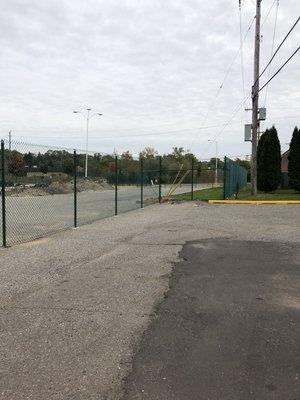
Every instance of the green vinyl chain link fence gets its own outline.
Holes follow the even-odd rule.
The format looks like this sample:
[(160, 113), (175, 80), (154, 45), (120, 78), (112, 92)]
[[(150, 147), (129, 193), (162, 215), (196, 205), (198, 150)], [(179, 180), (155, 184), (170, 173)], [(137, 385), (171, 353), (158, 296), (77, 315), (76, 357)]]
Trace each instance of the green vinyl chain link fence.
[[(16, 142), (1, 141), (0, 167), (1, 203), (1, 243), (4, 247), (46, 236), (59, 231), (76, 227), (105, 218), (160, 202), (182, 193), (190, 193), (190, 198), (193, 199), (194, 191), (214, 186), (215, 178), (215, 171), (202, 166), (201, 163), (189, 156), (183, 159), (172, 159), (170, 155), (160, 156), (153, 155), (136, 158), (126, 151), (120, 156), (94, 152), (90, 152), (86, 155), (85, 151), (74, 150)], [(218, 173), (218, 179), (222, 183), (222, 174)], [(88, 167), (85, 175), (86, 161)]]
[(239, 165), (228, 157), (225, 157), (224, 162), (224, 177), (223, 196), (225, 200), (230, 197), (234, 194), (236, 194), (243, 188), (247, 185), (247, 170)]

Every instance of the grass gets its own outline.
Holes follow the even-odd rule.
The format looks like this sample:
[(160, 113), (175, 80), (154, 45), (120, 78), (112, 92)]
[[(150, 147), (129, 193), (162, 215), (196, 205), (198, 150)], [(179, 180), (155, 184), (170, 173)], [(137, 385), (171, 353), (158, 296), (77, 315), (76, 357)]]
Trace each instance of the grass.
[[(212, 188), (199, 190), (194, 192), (194, 200), (205, 201), (222, 199), (223, 197), (223, 189), (222, 187), (218, 187), (216, 188)], [(191, 194), (189, 193), (185, 193), (183, 194), (178, 194), (173, 197), (179, 200), (191, 200)]]
[(258, 193), (256, 197), (251, 196), (249, 187), (248, 187), (244, 189), (238, 194), (238, 199), (241, 200), (299, 200), (300, 202), (300, 193), (295, 192), (295, 190), (289, 189), (279, 189), (273, 192), (268, 193), (260, 192)]
[[(239, 192), (237, 199), (240, 200), (300, 200), (300, 194), (290, 189), (279, 189), (273, 192), (269, 193), (259, 192), (256, 197), (251, 196), (250, 191), (250, 187), (247, 187)], [(194, 200), (204, 201), (213, 200), (223, 200), (223, 187), (218, 187), (216, 188), (212, 188), (200, 190), (194, 192)], [(174, 197), (179, 200), (191, 200), (190, 193), (175, 195)], [(231, 199), (235, 199), (235, 196), (232, 196)]]

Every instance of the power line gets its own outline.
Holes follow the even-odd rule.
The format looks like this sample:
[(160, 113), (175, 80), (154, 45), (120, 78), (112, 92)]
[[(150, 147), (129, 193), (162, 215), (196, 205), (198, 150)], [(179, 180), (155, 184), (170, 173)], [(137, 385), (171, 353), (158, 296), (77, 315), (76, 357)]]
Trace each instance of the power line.
[[(271, 57), (273, 56), (274, 50), (275, 40), (277, 24), (278, 14), (279, 4), (279, 0), (277, 0), (276, 12), (275, 16), (275, 20), (273, 34), (272, 44), (271, 51)], [(263, 103), (265, 107), (266, 107), (268, 91), (268, 85), (266, 88), (264, 103)], [(270, 78), (271, 72), (271, 65), (269, 66), (268, 75), (268, 79)]]
[(277, 0), (274, 0), (268, 11), (266, 16), (261, 25), (261, 27), (263, 27), (269, 16)]
[[(244, 71), (243, 52), (243, 48), (242, 29), (242, 13), (241, 0), (239, 0), (239, 17), (240, 35), (240, 44), (241, 52), (240, 50), (241, 58), (241, 68), (242, 80), (243, 94), (244, 100), (246, 96), (245, 91), (245, 80)], [(247, 117), (247, 112), (246, 115)]]
[(214, 139), (218, 138), (223, 132), (227, 126), (229, 126), (232, 121), (237, 113), (238, 113), (240, 109), (246, 102), (251, 96), (251, 92), (246, 98), (241, 101), (231, 114), (229, 118), (222, 127), (220, 131), (215, 135)]
[(149, 133), (141, 134), (128, 135), (108, 136), (101, 136), (101, 139), (108, 138), (108, 139), (121, 138), (141, 137), (148, 136), (167, 135), (171, 134), (169, 133), (183, 132), (197, 130), (201, 130), (210, 129), (221, 126), (219, 125), (212, 125), (210, 126), (203, 127), (199, 128), (195, 128), (179, 129), (175, 130)]
[(295, 51), (285, 62), (276, 72), (263, 86), (259, 89), (259, 92), (265, 88), (269, 83), (270, 82), (274, 79), (285, 66), (296, 54), (300, 49), (300, 45)]
[[(223, 126), (219, 124), (217, 125), (213, 125), (202, 127), (203, 128), (195, 127), (187, 128), (174, 130), (149, 133), (144, 133), (129, 135), (106, 136), (101, 136), (101, 139), (108, 139), (123, 138), (142, 137), (147, 136), (168, 135), (179, 132), (185, 132), (197, 130), (201, 129), (202, 130), (217, 128), (221, 126)], [(39, 134), (39, 138), (65, 138), (70, 137), (74, 138), (75, 136), (74, 135), (68, 136), (61, 136), (63, 135), (55, 136), (49, 136), (51, 135), (44, 136), (40, 136)], [(34, 136), (32, 135), (16, 135), (19, 137), (25, 137), (23, 138)]]
[(268, 67), (271, 63), (282, 46), (286, 40), (298, 23), (300, 19), (300, 17), (298, 17), (298, 18), (292, 27), (286, 35), (282, 41), (277, 48), (270, 60), (266, 66), (260, 74), (258, 78), (259, 79), (264, 73), (267, 69)]
[[(215, 105), (218, 97), (222, 89), (233, 66), (235, 61), (239, 54), (241, 50), (241, 44), (238, 50), (234, 56), (228, 68), (225, 73), (224, 77), (217, 91), (213, 100), (210, 105), (206, 114), (205, 115), (200, 128), (200, 130), (205, 123), (212, 109)], [(244, 43), (251, 29), (256, 18), (255, 16), (254, 16), (246, 32), (242, 41), (242, 45)], [(197, 140), (199, 136), (199, 131), (198, 133), (194, 138), (192, 145), (193, 146)]]
[[(223, 132), (232, 122), (236, 115), (240, 110), (240, 109), (244, 104), (245, 106), (246, 101), (251, 97), (251, 93), (249, 93), (247, 97), (240, 102), (235, 108), (230, 115), (230, 116), (226, 122), (222, 125), (222, 127), (218, 133), (213, 137), (212, 141), (215, 140), (220, 136)], [(203, 154), (212, 144), (212, 142), (205, 148), (205, 150), (201, 153)]]
[[(241, 50), (241, 45), (233, 58), (232, 62), (231, 63), (225, 74), (225, 76), (222, 83), (221, 84), (220, 88), (222, 88), (228, 76), (230, 71), (231, 71), (233, 65)], [(242, 45), (245, 41), (249, 33), (250, 32), (256, 18), (255, 16), (254, 16), (243, 38), (242, 43)]]

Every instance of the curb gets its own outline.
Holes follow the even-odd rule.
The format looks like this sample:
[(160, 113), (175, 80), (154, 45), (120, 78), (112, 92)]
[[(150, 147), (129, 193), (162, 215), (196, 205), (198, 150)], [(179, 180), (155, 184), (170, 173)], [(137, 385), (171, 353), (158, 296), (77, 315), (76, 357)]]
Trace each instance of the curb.
[(300, 201), (296, 200), (208, 200), (209, 205), (210, 204), (231, 204), (250, 205), (300, 205)]

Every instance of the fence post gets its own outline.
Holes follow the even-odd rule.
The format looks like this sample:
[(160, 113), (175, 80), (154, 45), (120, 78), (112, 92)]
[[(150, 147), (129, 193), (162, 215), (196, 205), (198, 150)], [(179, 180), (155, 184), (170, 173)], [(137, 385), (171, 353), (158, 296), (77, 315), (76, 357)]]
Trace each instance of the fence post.
[(119, 215), (118, 214), (118, 156), (115, 156), (115, 216)]
[(162, 159), (160, 155), (159, 157), (159, 202), (160, 204), (162, 199), (161, 184), (162, 168)]
[(141, 208), (143, 208), (143, 159), (144, 158), (140, 157), (140, 177), (141, 193), (141, 200), (140, 198), (141, 204)]
[(194, 158), (192, 158), (191, 175), (192, 173), (191, 182), (191, 200), (194, 200)]
[(226, 170), (227, 172), (227, 158), (225, 155), (224, 160), (223, 175), (224, 173), (223, 180), (223, 198), (225, 201), (226, 197), (226, 182), (227, 178), (226, 174), (227, 176)]
[(74, 226), (76, 229), (77, 225), (77, 157), (76, 150), (74, 150), (73, 161), (73, 186), (74, 198)]
[(5, 141), (1, 140), (1, 183), (2, 189), (1, 193), (2, 203), (2, 243), (3, 247), (7, 247), (6, 228), (6, 196), (5, 189), (6, 185), (5, 180), (5, 153), (4, 142)]

